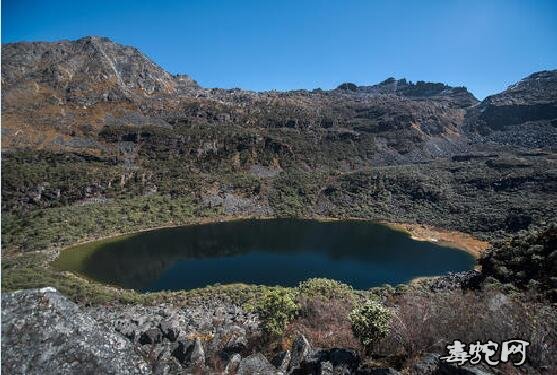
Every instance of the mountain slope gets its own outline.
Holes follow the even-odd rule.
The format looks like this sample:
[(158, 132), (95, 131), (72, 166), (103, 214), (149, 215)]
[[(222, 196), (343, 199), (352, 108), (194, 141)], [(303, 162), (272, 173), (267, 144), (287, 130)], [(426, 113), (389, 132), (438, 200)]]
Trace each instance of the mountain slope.
[[(48, 43), (41, 42), (29, 43), (11, 43), (3, 46), (2, 73), (3, 86), (7, 93), (30, 82), (52, 89), (58, 93), (62, 102), (73, 102), (89, 105), (99, 101), (130, 99), (136, 96), (146, 96), (155, 93), (177, 93), (178, 80), (152, 62), (135, 48), (120, 45), (102, 37), (86, 37), (73, 42), (67, 41)], [(190, 86), (196, 86), (195, 81), (190, 81)]]
[(185, 126), (232, 125), (265, 134), (272, 130), (285, 135), (293, 130), (304, 132), (308, 138), (349, 141), (364, 149), (367, 161), (386, 163), (415, 161), (469, 151), (468, 143), (513, 145), (528, 147), (551, 147), (557, 140), (557, 70), (538, 72), (522, 80), (502, 93), (488, 97), (481, 103), (463, 87), (451, 87), (444, 84), (389, 78), (377, 85), (363, 86), (348, 83), (330, 91), (254, 92), (201, 88), (189, 76), (171, 76), (135, 48), (120, 45), (102, 37), (86, 37), (75, 41), (20, 43), (5, 44), (2, 50), (2, 88), (3, 149), (8, 150), (26, 148), (58, 151), (71, 150), (89, 154), (119, 154), (113, 140), (107, 143), (102, 130), (126, 127), (143, 127), (175, 129)]
[[(270, 132), (278, 132), (283, 143), (291, 141), (289, 133), (295, 130), (306, 134), (306, 139), (325, 140), (324, 148), (329, 142), (356, 145), (365, 161), (398, 162), (450, 154), (462, 148), (460, 129), (467, 106), (476, 103), (475, 98), (464, 89), (420, 82), (416, 85), (397, 80), (397, 88), (393, 90), (387, 79), (378, 89), (364, 88), (357, 93), (344, 90), (276, 92), (253, 93), (240, 90), (203, 89), (187, 76), (171, 76), (134, 48), (119, 45), (106, 38), (88, 37), (79, 40), (50, 43), (13, 43), (4, 46), (2, 63), (4, 150), (14, 150), (24, 148), (69, 151), (91, 154), (120, 154), (119, 145), (105, 139), (106, 130), (127, 127), (143, 127), (175, 129), (186, 126), (230, 125), (253, 130), (264, 137)], [(218, 138), (217, 145), (225, 141)]]

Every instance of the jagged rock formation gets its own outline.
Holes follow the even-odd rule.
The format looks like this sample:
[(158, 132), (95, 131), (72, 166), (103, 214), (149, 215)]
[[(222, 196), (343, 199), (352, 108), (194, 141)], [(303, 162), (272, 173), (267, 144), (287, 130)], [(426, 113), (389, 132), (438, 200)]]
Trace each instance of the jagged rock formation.
[(74, 42), (68, 41), (49, 43), (40, 42), (24, 43), (10, 43), (3, 46), (2, 80), (3, 88), (8, 95), (15, 91), (31, 87), (36, 90), (53, 90), (59, 97), (48, 99), (53, 102), (91, 105), (100, 102), (130, 100), (158, 93), (175, 94), (185, 87), (197, 87), (196, 83), (187, 76), (174, 77), (155, 64), (135, 48), (117, 44), (104, 37), (85, 37)]
[[(535, 121), (549, 121), (542, 138), (533, 135), (534, 141), (547, 146), (546, 133), (554, 135), (555, 103), (555, 71), (536, 73), (501, 94), (486, 98), (481, 104), (463, 87), (451, 87), (443, 84), (390, 78), (377, 85), (367, 86), (344, 84), (333, 90), (253, 93), (235, 89), (202, 89), (188, 76), (172, 76), (132, 47), (123, 46), (101, 37), (86, 37), (76, 41), (20, 43), (6, 44), (3, 49), (2, 72), (3, 146), (5, 150), (32, 148), (115, 155), (131, 160), (138, 147), (127, 148), (123, 144), (129, 138), (106, 139), (104, 133), (128, 127), (162, 127), (174, 131), (199, 125), (216, 125), (220, 127), (251, 129), (262, 137), (290, 137), (293, 130), (301, 131), (305, 136), (324, 143), (323, 147), (348, 142), (360, 147), (366, 162), (380, 163), (405, 162), (450, 155), (467, 149), (467, 141), (461, 128), (467, 115), (467, 127), (472, 133), (485, 135), (494, 129), (503, 129), (514, 124)], [(187, 143), (196, 148), (208, 141), (214, 143), (215, 151), (220, 151), (223, 138)], [(226, 147), (240, 149), (246, 145), (234, 144)]]
[(114, 331), (103, 330), (93, 318), (79, 310), (77, 305), (58, 293), (53, 287), (2, 294), (2, 372), (12, 374), (91, 374), (95, 373), (116, 374), (150, 374), (151, 370), (142, 357), (137, 354), (129, 341)]
[(357, 93), (378, 94), (390, 94), (403, 96), (418, 99), (432, 99), (438, 101), (447, 103), (461, 108), (465, 108), (478, 103), (477, 99), (463, 87), (454, 87), (448, 86), (442, 83), (434, 83), (422, 81), (418, 81), (414, 83), (405, 79), (397, 79), (391, 77), (376, 85), (368, 86), (356, 86), (355, 84), (347, 83), (343, 84), (336, 88), (337, 91), (341, 91)]
[(451, 144), (458, 143), (459, 127), (464, 115), (463, 108), (476, 102), (465, 88), (452, 88), (444, 85), (420, 82), (414, 85), (403, 80), (395, 81), (395, 89), (389, 80), (379, 85), (360, 88), (357, 95), (347, 90), (255, 93), (239, 90), (203, 89), (187, 76), (172, 76), (159, 67), (134, 48), (123, 46), (101, 37), (87, 37), (73, 42), (67, 41), (52, 43), (12, 43), (4, 46), (2, 64), (4, 149), (13, 149), (27, 147), (54, 150), (71, 150), (95, 154), (118, 154), (122, 151), (98, 135), (104, 128), (160, 126), (172, 129), (185, 125), (205, 124), (234, 125), (244, 128), (256, 129), (264, 135), (271, 129), (278, 129), (281, 133), (295, 128), (309, 133), (312, 137), (360, 142), (365, 140), (371, 153), (380, 155), (384, 152), (395, 155), (403, 155), (416, 150), (429, 154), (440, 147), (424, 145), (429, 140)]
[(2, 294), (2, 371), (12, 374), (75, 374), (79, 373), (136, 374), (212, 373), (207, 356), (226, 358), (228, 362), (225, 373), (246, 374), (313, 374), (323, 373), (323, 369), (330, 369), (330, 373), (354, 373), (361, 363), (361, 358), (354, 350), (337, 348), (330, 349), (312, 348), (306, 338), (301, 336), (295, 340), (290, 350), (270, 362), (263, 354), (248, 354), (247, 328), (253, 331), (257, 330), (257, 319), (250, 313), (251, 320), (246, 321), (239, 307), (215, 301), (215, 305), (204, 303), (182, 309), (171, 305), (157, 306), (113, 306), (114, 311), (101, 306), (83, 310), (60, 294), (53, 287)]

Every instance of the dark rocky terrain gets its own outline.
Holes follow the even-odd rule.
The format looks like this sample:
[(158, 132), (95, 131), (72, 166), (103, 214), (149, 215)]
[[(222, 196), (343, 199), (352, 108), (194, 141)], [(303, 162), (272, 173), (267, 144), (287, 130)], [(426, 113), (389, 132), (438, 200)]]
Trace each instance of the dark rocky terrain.
[[(2, 369), (11, 373), (46, 373), (56, 366), (67, 373), (84, 372), (129, 373), (130, 360), (137, 372), (224, 371), (243, 373), (396, 373), (399, 369), (412, 373), (455, 373), (439, 362), (440, 344), (449, 330), (476, 338), (458, 327), (430, 324), (440, 330), (419, 332), (420, 341), (405, 327), (397, 337), (388, 337), (372, 362), (342, 340), (326, 342), (321, 334), (289, 342), (279, 350), (261, 338), (257, 315), (243, 311), (244, 288), (191, 301), (188, 294), (145, 296), (101, 286), (55, 271), (47, 265), (60, 248), (83, 240), (159, 226), (244, 216), (355, 217), (430, 226), (469, 233), (487, 241), (501, 241), (479, 261), (483, 268), (480, 276), (448, 276), (417, 288), (373, 291), (404, 320), (414, 322), (420, 312), (448, 325), (449, 306), (462, 306), (462, 316), (472, 315), (467, 306), (482, 314), (482, 324), (467, 322), (480, 332), (507, 324), (505, 332), (522, 334), (514, 323), (530, 313), (525, 326), (548, 335), (532, 337), (533, 347), (548, 348), (555, 344), (554, 308), (556, 269), (555, 219), (557, 212), (557, 70), (534, 73), (502, 92), (479, 101), (465, 88), (436, 83), (390, 78), (376, 85), (343, 84), (332, 90), (253, 92), (236, 89), (204, 89), (188, 76), (172, 76), (137, 50), (100, 37), (86, 37), (76, 41), (19, 43), (2, 45), (2, 283), (5, 292), (52, 285), (78, 303), (79, 308), (56, 292), (29, 291), (3, 294)], [(321, 324), (342, 336), (344, 322), (312, 312), (313, 321), (300, 315), (293, 324), (308, 335)], [(539, 349), (523, 372), (545, 374), (557, 368), (550, 350)], [(487, 305), (508, 308), (505, 316), (491, 319)], [(18, 351), (33, 346), (28, 362), (18, 362)], [(329, 303), (330, 310), (348, 308), (345, 300)], [(491, 373), (489, 369), (460, 369), (462, 373)], [(41, 345), (30, 345), (33, 335), (45, 335)], [(122, 345), (102, 345), (105, 340), (124, 340)], [(82, 347), (75, 330), (89, 338)], [(252, 298), (262, 290), (245, 288)], [(68, 318), (69, 310), (79, 318), (75, 321)]]

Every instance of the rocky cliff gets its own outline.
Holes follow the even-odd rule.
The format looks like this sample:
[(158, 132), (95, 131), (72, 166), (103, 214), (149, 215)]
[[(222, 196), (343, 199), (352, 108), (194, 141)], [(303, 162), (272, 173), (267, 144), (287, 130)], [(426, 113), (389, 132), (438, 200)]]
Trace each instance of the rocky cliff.
[(468, 110), (466, 123), (468, 128), (484, 137), (483, 141), (527, 147), (549, 147), (554, 148), (557, 141), (557, 70), (538, 72), (528, 76), (501, 93), (487, 97), (482, 103)]
[(475, 98), (464, 89), (419, 81), (415, 84), (390, 79), (377, 86), (360, 87), (355, 90), (309, 91), (255, 93), (239, 90), (203, 89), (187, 76), (172, 76), (132, 47), (123, 46), (101, 37), (87, 37), (79, 40), (50, 43), (13, 43), (4, 46), (2, 64), (4, 149), (13, 149), (26, 147), (56, 150), (70, 150), (95, 154), (104, 153), (118, 154), (118, 150), (98, 136), (102, 128), (156, 126), (174, 129), (181, 126), (199, 124), (232, 125), (259, 130), (265, 134), (270, 128), (282, 131), (293, 129), (302, 131), (313, 137), (344, 138), (356, 141), (366, 139), (376, 149), (371, 151), (380, 156), (384, 150), (401, 156), (416, 150), (431, 154), (433, 149), (424, 144), (429, 140), (442, 143), (458, 143), (459, 127), (464, 115), (463, 108), (476, 103)]

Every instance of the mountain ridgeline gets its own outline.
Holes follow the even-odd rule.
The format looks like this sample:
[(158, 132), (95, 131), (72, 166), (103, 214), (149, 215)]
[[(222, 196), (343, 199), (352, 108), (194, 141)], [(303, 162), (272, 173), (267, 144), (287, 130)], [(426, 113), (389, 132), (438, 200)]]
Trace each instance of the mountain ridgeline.
[(233, 89), (207, 89), (199, 87), (195, 81), (186, 75), (172, 76), (135, 48), (120, 45), (102, 37), (86, 37), (76, 41), (20, 43), (11, 43), (3, 46), (2, 66), (4, 143), (5, 150), (27, 147), (51, 150), (70, 150), (88, 153), (117, 153), (117, 147), (99, 135), (103, 129), (124, 126), (142, 127), (151, 125), (170, 129), (198, 124), (232, 126), (265, 131), (295, 129), (319, 137), (346, 138), (358, 141), (364, 139), (370, 143), (372, 156), (389, 161), (410, 161), (404, 155), (410, 153), (431, 158), (437, 152), (447, 154), (460, 149), (467, 143), (469, 133), (483, 135), (517, 125), (536, 123), (543, 131), (543, 139), (537, 139), (535, 146), (545, 146), (546, 135), (554, 136), (555, 120), (557, 116), (557, 71), (538, 72), (524, 79), (504, 92), (487, 98), (481, 104), (463, 87), (452, 87), (442, 84), (391, 78), (371, 87), (346, 83), (329, 92), (324, 90), (256, 93)]
[[(452, 87), (439, 83), (390, 78), (371, 87), (345, 83), (332, 90), (299, 90), (287, 92), (254, 92), (237, 89), (202, 88), (188, 75), (171, 75), (133, 47), (120, 45), (102, 37), (87, 37), (75, 41), (16, 43), (2, 45), (2, 143), (4, 162), (3, 209), (18, 218), (46, 208), (69, 209), (84, 204), (101, 204), (154, 196), (191, 201), (195, 210), (209, 210), (225, 215), (304, 216), (352, 216), (437, 225), (490, 236), (519, 230), (557, 216), (547, 201), (555, 198), (557, 179), (555, 149), (557, 142), (557, 70), (533, 73), (505, 91), (479, 102), (465, 87)], [(10, 245), (33, 248), (20, 232)]]

